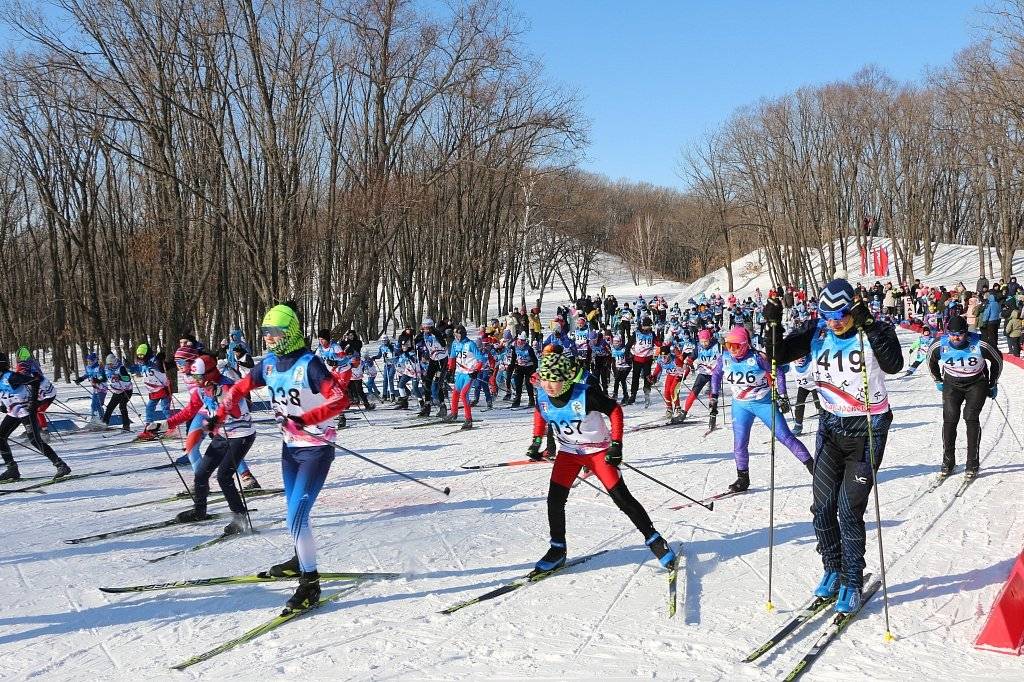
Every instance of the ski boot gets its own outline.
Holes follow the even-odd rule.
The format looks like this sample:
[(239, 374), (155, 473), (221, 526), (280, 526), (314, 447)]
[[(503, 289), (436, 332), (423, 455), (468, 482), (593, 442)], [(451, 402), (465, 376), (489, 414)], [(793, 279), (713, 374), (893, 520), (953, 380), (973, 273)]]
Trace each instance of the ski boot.
[(376, 404), (367, 402), (365, 405), (365, 409), (368, 411), (372, 411), (376, 409)]
[(441, 420), (442, 423), (455, 423), (458, 419), (458, 415), (455, 413), (445, 415)]
[(300, 574), (298, 587), (292, 597), (287, 601), (286, 605), (285, 612), (291, 612), (305, 610), (313, 606), (319, 601), (321, 593), (319, 574), (316, 570), (308, 573), (304, 572)]
[(510, 401), (512, 398), (511, 393), (506, 393), (503, 398), (504, 401)]
[(644, 407), (645, 409), (649, 408), (651, 404), (651, 400), (650, 396), (651, 392), (649, 388), (644, 389)]
[(826, 570), (818, 586), (814, 592), (815, 597), (828, 598), (836, 597), (840, 589), (840, 576), (838, 572)]
[(407, 396), (405, 397), (400, 397), (397, 402), (396, 409), (405, 410), (409, 409), (409, 401)]
[(470, 407), (477, 407), (479, 400), (478, 398), (473, 400), (470, 403)]
[(974, 479), (978, 476), (979, 466), (976, 464), (972, 465), (970, 464), (965, 467), (965, 479), (969, 481)]
[(536, 405), (534, 398), (530, 398), (527, 404), (527, 408), (534, 408)]
[(443, 418), (447, 416), (448, 412), (447, 408), (444, 403), (440, 403), (437, 416)]
[(675, 414), (672, 408), (670, 407), (666, 409), (666, 411), (665, 415), (667, 419), (671, 421), (674, 418)]
[(56, 468), (56, 471), (53, 478), (56, 479), (64, 477), (70, 474), (71, 470), (69, 466), (62, 460), (58, 458), (55, 462), (53, 462)]
[(566, 560), (567, 554), (566, 543), (551, 541), (550, 548), (546, 553), (535, 565), (535, 572), (538, 573), (548, 572), (563, 566)]
[(489, 411), (493, 409), (494, 405), (493, 406), (493, 401), (489, 401), (488, 400), (486, 409)]
[(251, 471), (247, 471), (240, 476), (243, 490), (260, 490), (261, 486)]
[(862, 601), (862, 595), (860, 586), (856, 586), (842, 585), (839, 589), (837, 600), (835, 606), (836, 613), (853, 613), (860, 609)]
[(801, 435), (803, 431), (803, 427), (802, 422), (795, 422), (791, 430), (793, 435), (797, 436)]
[(231, 522), (224, 527), (223, 534), (226, 535), (235, 535), (245, 533), (248, 527), (247, 516), (243, 513), (233, 513)]
[(512, 401), (509, 407), (512, 409), (519, 408), (521, 405), (521, 401), (518, 399)]
[(420, 411), (415, 415), (418, 417), (429, 417), (431, 412), (432, 405), (428, 402), (422, 402)]
[(939, 471), (938, 476), (941, 481), (947, 478), (954, 472), (955, 464), (948, 464), (944, 462)]
[(674, 424), (680, 424), (684, 423), (687, 416), (687, 410), (677, 409), (671, 421)]
[(461, 426), (461, 430), (466, 431), (473, 429), (473, 419), (466, 419)]
[(259, 578), (276, 578), (295, 577), (301, 573), (299, 562), (297, 556), (293, 555), (293, 557), (281, 563), (273, 565), (266, 571), (262, 571), (257, 574)]
[(196, 522), (206, 520), (210, 518), (205, 510), (201, 512), (194, 508), (192, 509), (186, 510), (176, 515), (175, 520), (182, 523)]
[(736, 481), (728, 486), (729, 491), (738, 493), (747, 491), (750, 485), (749, 474), (749, 470), (741, 470), (737, 469), (737, 473), (738, 477)]
[(343, 414), (339, 414), (336, 424), (336, 429), (340, 430), (347, 427), (347, 417)]
[(676, 560), (676, 554), (669, 545), (658, 532), (656, 532), (646, 539), (645, 543), (660, 562), (663, 567), (668, 568), (672, 566)]
[(8, 481), (12, 482), (20, 480), (21, 478), (18, 466), (15, 462), (7, 465), (6, 469), (0, 474), (0, 481)]

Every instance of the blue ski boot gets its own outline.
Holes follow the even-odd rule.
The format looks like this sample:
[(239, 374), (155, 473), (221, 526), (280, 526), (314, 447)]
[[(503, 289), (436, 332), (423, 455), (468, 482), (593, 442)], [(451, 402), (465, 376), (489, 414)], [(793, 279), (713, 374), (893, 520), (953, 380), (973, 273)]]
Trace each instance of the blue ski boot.
[(853, 613), (860, 609), (862, 600), (862, 595), (860, 586), (852, 586), (844, 585), (840, 587), (838, 598), (835, 605), (835, 611), (838, 613)]
[(814, 592), (815, 596), (824, 598), (835, 597), (839, 591), (840, 587), (840, 577), (838, 572), (832, 571), (826, 571), (818, 586)]
[(658, 532), (654, 532), (645, 542), (645, 543), (658, 559), (663, 567), (668, 568), (672, 566), (676, 560), (676, 554)]
[(566, 544), (562, 542), (551, 541), (551, 545), (547, 553), (535, 564), (535, 570), (539, 572), (547, 572), (560, 567), (565, 564), (567, 553)]

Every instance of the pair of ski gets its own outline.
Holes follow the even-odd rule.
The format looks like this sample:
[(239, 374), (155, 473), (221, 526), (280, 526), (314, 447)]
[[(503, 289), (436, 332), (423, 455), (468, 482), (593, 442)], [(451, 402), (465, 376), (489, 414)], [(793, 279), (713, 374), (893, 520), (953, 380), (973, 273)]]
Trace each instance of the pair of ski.
[(692, 425), (695, 422), (678, 421), (674, 418), (667, 421), (661, 419), (634, 426), (628, 429), (628, 432), (632, 433), (667, 427), (678, 427)]
[[(457, 603), (440, 611), (444, 615), (450, 615), (465, 608), (500, 597), (532, 584), (539, 582), (568, 569), (585, 563), (608, 552), (608, 550), (600, 550), (593, 553), (570, 559), (558, 567), (546, 571), (535, 569), (524, 576), (516, 578), (480, 595)], [(677, 584), (679, 561), (678, 557), (668, 570), (668, 611), (669, 617), (674, 616), (677, 610)]]
[[(391, 427), (396, 430), (400, 430), (427, 427), (430, 426), (439, 426), (460, 424), (461, 422), (457, 420), (448, 420), (445, 418), (434, 418), (428, 421), (420, 421), (409, 424), (404, 424)], [(473, 423), (475, 426), (484, 422), (475, 420)]]
[[(105, 470), (104, 471), (92, 472), (81, 474), (71, 474), (57, 478), (47, 478), (41, 482), (35, 483), (19, 488), (0, 490), (0, 495), (30, 492), (43, 492), (40, 488), (67, 481), (76, 480), (93, 476), (101, 475), (111, 473)], [(21, 480), (34, 480), (32, 479), (18, 479)]]
[[(972, 483), (978, 479), (976, 475), (972, 477), (965, 476), (957, 490), (954, 497), (958, 498), (963, 496)], [(945, 481), (951, 477), (951, 474), (943, 475), (939, 473), (933, 480), (926, 490), (926, 493), (931, 493), (940, 487)]]
[[(228, 651), (276, 629), (284, 624), (334, 601), (359, 587), (362, 582), (375, 579), (391, 579), (398, 578), (400, 574), (390, 573), (341, 573), (321, 572), (320, 577), (321, 581), (351, 581), (353, 584), (324, 596), (309, 608), (298, 610), (285, 609), (282, 613), (235, 638), (227, 641), (210, 650), (171, 666), (174, 670), (182, 670), (196, 664), (210, 659), (224, 652)], [(230, 585), (246, 585), (255, 583), (276, 582), (298, 579), (298, 576), (278, 578), (256, 575), (244, 575), (179, 581), (168, 583), (107, 588), (99, 588), (106, 593), (131, 593), (183, 588), (189, 588)]]
[[(76, 538), (64, 540), (65, 544), (83, 544), (89, 542), (138, 534), (174, 526), (196, 524), (223, 518), (223, 514), (214, 513), (209, 515), (204, 519), (196, 521), (180, 521), (176, 518), (107, 532)], [(249, 512), (258, 511), (254, 508), (249, 508)]]
[(460, 465), (460, 469), (471, 470), (483, 470), (506, 467), (522, 466), (526, 465), (535, 464), (552, 463), (553, 459), (544, 458), (539, 460), (533, 460), (528, 458), (520, 460), (513, 460), (495, 463), (474, 465)]
[[(822, 654), (829, 644), (837, 638), (860, 613), (865, 605), (877, 592), (881, 585), (880, 579), (872, 579), (872, 574), (866, 574), (861, 606), (855, 611), (848, 613), (837, 613), (828, 620), (826, 625), (803, 656), (784, 679), (788, 682), (798, 679)], [(742, 660), (746, 662), (753, 662), (780, 644), (802, 627), (835, 603), (835, 597), (819, 597), (815, 596), (798, 609), (796, 614), (765, 642)]]
[[(191, 501), (191, 496), (183, 491), (176, 494), (158, 499), (140, 502), (114, 507), (92, 510), (95, 513), (102, 513), (122, 510), (186, 500)], [(258, 489), (246, 490), (241, 491), (246, 499), (256, 497), (283, 493), (284, 489), (270, 489), (256, 488)], [(222, 494), (208, 499), (208, 504), (223, 502), (225, 498)]]

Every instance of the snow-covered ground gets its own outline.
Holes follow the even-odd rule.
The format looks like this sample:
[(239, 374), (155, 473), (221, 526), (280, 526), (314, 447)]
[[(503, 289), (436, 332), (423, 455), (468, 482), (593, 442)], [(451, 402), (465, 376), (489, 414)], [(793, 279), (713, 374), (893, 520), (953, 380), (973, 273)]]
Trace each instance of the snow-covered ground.
[[(445, 616), (438, 611), (525, 573), (547, 548), (546, 496), (549, 464), (469, 472), (459, 465), (521, 459), (529, 441), (531, 413), (501, 409), (477, 414), (483, 425), (469, 434), (447, 427), (393, 430), (412, 416), (378, 408), (340, 434), (340, 444), (452, 492), (449, 499), (350, 456), (339, 455), (312, 515), (322, 571), (398, 571), (398, 581), (366, 583), (340, 601), (180, 674), (168, 667), (232, 638), (276, 613), (292, 590), (292, 584), (218, 587), (127, 595), (102, 594), (99, 587), (256, 572), (291, 555), (281, 496), (254, 500), (253, 520), (263, 532), (153, 564), (145, 560), (217, 535), (222, 521), (79, 545), (62, 544), (63, 539), (169, 518), (185, 506), (182, 502), (104, 513), (91, 510), (159, 498), (181, 489), (173, 471), (94, 477), (48, 487), (45, 493), (0, 496), (0, 604), (0, 677), (60, 679), (583, 679), (628, 677), (709, 680), (773, 680), (783, 677), (810, 644), (813, 625), (756, 665), (739, 662), (809, 596), (821, 573), (809, 511), (811, 490), (808, 472), (785, 450), (778, 452), (773, 613), (765, 611), (768, 564), (768, 433), (757, 425), (751, 438), (751, 492), (719, 502), (712, 513), (699, 508), (669, 510), (686, 501), (634, 473), (623, 473), (631, 489), (686, 558), (677, 616), (667, 619), (665, 579), (638, 534), (607, 497), (584, 485), (574, 489), (567, 507), (570, 555), (609, 550), (592, 561), (509, 595)], [(889, 382), (895, 417), (881, 473), (880, 496), (894, 643), (884, 644), (880, 595), (806, 675), (811, 680), (1024, 679), (1024, 661), (974, 650), (972, 644), (1024, 538), (1024, 515), (1015, 501), (1024, 475), (1018, 444), (997, 408), (990, 403), (982, 414), (982, 475), (963, 498), (954, 498), (958, 478), (932, 493), (924, 492), (940, 461), (940, 396), (924, 374)], [(625, 435), (625, 460), (696, 498), (721, 491), (734, 479), (731, 432), (721, 428), (702, 440), (706, 414), (698, 407), (691, 425)], [(168, 461), (159, 443), (84, 452), (104, 438), (80, 433), (53, 444), (77, 472), (152, 466)], [(278, 439), (260, 436), (248, 459), (264, 487), (280, 487)], [(1024, 374), (1008, 364), (998, 404), (1016, 423), (1024, 402)], [(40, 456), (16, 447), (24, 476), (48, 475), (53, 469)], [(628, 426), (658, 418), (663, 411), (656, 405), (625, 407)], [(88, 410), (85, 390), (61, 385), (61, 395), (76, 411)], [(878, 571), (873, 512), (869, 506), (868, 571)], [(643, 292), (679, 292), (683, 285), (661, 282)], [(625, 301), (626, 286), (610, 278), (608, 289)], [(814, 419), (803, 442), (813, 445)]]

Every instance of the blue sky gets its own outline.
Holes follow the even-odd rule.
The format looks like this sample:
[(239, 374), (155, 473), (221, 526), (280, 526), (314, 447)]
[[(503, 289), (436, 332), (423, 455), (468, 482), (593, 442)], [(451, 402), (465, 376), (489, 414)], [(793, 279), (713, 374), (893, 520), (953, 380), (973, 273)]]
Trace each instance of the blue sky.
[(611, 176), (681, 187), (677, 172), (681, 148), (712, 130), (739, 106), (786, 93), (804, 85), (846, 79), (866, 64), (876, 64), (899, 81), (920, 81), (929, 67), (942, 67), (976, 36), (983, 19), (972, 0), (820, 0), (639, 0), (510, 0), (529, 26), (522, 40), (544, 64), (549, 77), (582, 95), (584, 112), (591, 122), (591, 145), (584, 167)]

